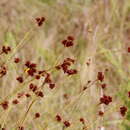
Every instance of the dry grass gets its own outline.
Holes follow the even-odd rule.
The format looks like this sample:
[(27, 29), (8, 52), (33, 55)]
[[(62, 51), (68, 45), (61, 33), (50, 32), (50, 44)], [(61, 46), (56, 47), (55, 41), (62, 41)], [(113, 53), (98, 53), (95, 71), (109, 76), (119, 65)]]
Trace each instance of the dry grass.
[[(40, 99), (33, 95), (30, 99), (22, 98), (19, 104), (15, 106), (10, 103), (8, 110), (4, 110), (0, 107), (0, 123), (2, 127), (6, 127), (9, 130), (16, 130), (19, 124), (24, 126), (26, 130), (62, 130), (63, 123), (58, 123), (55, 118), (56, 114), (60, 114), (64, 120), (69, 120), (71, 123), (71, 127), (65, 129), (68, 130), (83, 130), (83, 125), (79, 122), (79, 118), (82, 117), (86, 119), (87, 130), (130, 130), (129, 122), (130, 120), (130, 111), (129, 109), (130, 105), (127, 93), (130, 89), (130, 81), (129, 77), (130, 73), (129, 55), (127, 52), (127, 47), (130, 46), (130, 0), (99, 0), (95, 1), (87, 0), (82, 0), (78, 2), (78, 0), (4, 0), (0, 0), (0, 44), (0, 48), (4, 45), (11, 45), (13, 52), (9, 55), (0, 56), (1, 62), (5, 61), (9, 71), (7, 75), (0, 79), (0, 103), (6, 98), (11, 102), (16, 96), (18, 92), (28, 92), (28, 85), (31, 79), (27, 78), (24, 84), (20, 85), (16, 80), (16, 77), (22, 73), (23, 65), (26, 60), (30, 60), (38, 63), (39, 69), (48, 69), (57, 63), (61, 63), (66, 57), (70, 57), (76, 59), (76, 63), (73, 67), (78, 69), (78, 74), (73, 76), (67, 76), (61, 72), (52, 69), (50, 72), (56, 85), (56, 89), (50, 90), (45, 84), (44, 89), (44, 98)], [(109, 71), (105, 73), (105, 83), (107, 83), (108, 88), (103, 92), (96, 82), (89, 89), (82, 91), (84, 85), (90, 80), (94, 81), (99, 71), (104, 72), (107, 67)], [(71, 48), (64, 48), (61, 42), (67, 35), (73, 35), (75, 38), (75, 45)], [(109, 106), (101, 105), (103, 106), (97, 105), (101, 96), (104, 93), (113, 97), (113, 101)], [(40, 28), (36, 26), (35, 19), (38, 16), (44, 16), (46, 20), (43, 26)], [(126, 117), (122, 118), (119, 112), (119, 108), (123, 105), (128, 106), (128, 112)], [(22, 60), (17, 66), (13, 61), (14, 57), (18, 57)], [(100, 109), (105, 111), (104, 117), (99, 117), (98, 112)], [(41, 113), (41, 117), (38, 119), (34, 119), (34, 114), (37, 112)], [(32, 82), (40, 86), (43, 79), (39, 81), (33, 80)], [(89, 66), (85, 65), (89, 58), (91, 62)], [(64, 94), (68, 94), (68, 99), (64, 99)]]

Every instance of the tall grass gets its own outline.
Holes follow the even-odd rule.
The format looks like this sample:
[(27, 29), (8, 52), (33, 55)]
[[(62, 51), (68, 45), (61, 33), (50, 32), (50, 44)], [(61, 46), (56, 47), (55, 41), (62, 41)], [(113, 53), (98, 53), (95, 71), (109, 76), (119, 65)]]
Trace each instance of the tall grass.
[[(0, 15), (1, 19), (0, 28), (0, 49), (3, 46), (11, 46), (12, 50), (8, 55), (4, 54), (0, 56), (0, 65), (4, 64), (8, 69), (8, 73), (4, 77), (0, 78), (0, 103), (6, 100), (10, 101), (7, 111), (0, 107), (0, 120), (1, 128), (5, 128), (8, 130), (17, 130), (19, 126), (24, 126), (24, 130), (63, 130), (61, 129), (70, 130), (130, 130), (130, 123), (129, 125), (130, 117), (130, 103), (128, 93), (130, 91), (129, 66), (129, 54), (126, 49), (130, 46), (130, 0), (99, 0), (95, 1), (89, 0), (63, 0), (65, 1), (57, 0), (15, 0), (11, 1), (7, 0), (0, 0)], [(28, 77), (27, 72), (29, 70), (25, 70), (24, 63), (29, 60), (37, 64), (39, 70), (47, 70), (51, 75), (51, 77), (56, 86), (54, 89), (50, 89), (46, 83), (42, 89), (44, 97), (39, 99), (35, 94), (29, 91), (28, 87), (31, 82), (41, 87), (44, 77), (39, 80)], [(61, 71), (54, 69), (55, 66), (62, 63), (68, 57), (75, 59), (75, 63), (70, 67), (78, 69), (78, 73), (69, 77)], [(61, 42), (69, 35), (75, 36), (74, 46), (69, 48), (64, 47)], [(101, 82), (95, 81), (97, 77), (98, 72), (105, 72), (105, 80), (102, 82), (108, 84), (105, 90), (100, 87)], [(26, 98), (25, 96), (19, 99), (19, 104), (15, 105), (10, 102), (18, 97), (17, 94), (22, 92), (30, 93), (32, 97)], [(112, 97), (112, 101), (109, 105), (99, 104), (103, 93)], [(44, 16), (46, 19), (42, 27), (38, 27), (34, 18)], [(71, 123), (70, 127), (64, 127), (64, 123), (56, 121), (56, 114), (60, 115), (63, 121), (68, 121)], [(120, 111), (121, 106), (127, 107), (127, 114), (122, 118)], [(20, 75), (25, 76), (24, 83), (20, 84), (16, 79)], [(20, 63), (14, 63), (14, 58), (20, 57)], [(40, 117), (35, 120), (35, 113), (40, 113)], [(103, 111), (104, 115), (100, 117), (98, 111)], [(80, 118), (84, 118), (85, 124), (80, 121)], [(87, 85), (88, 88), (83, 91), (83, 88)], [(86, 84), (91, 80), (90, 86)], [(90, 61), (89, 65), (85, 64)]]

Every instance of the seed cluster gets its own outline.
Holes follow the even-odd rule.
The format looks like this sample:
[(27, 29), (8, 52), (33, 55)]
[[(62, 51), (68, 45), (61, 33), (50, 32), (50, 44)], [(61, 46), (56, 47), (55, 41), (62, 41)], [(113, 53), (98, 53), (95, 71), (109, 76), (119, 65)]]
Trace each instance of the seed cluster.
[(34, 19), (36, 20), (36, 22), (39, 27), (43, 25), (43, 23), (45, 20), (45, 18), (43, 17), (38, 17)]
[(62, 69), (64, 73), (68, 73), (66, 74), (71, 75), (77, 74), (78, 71), (75, 69), (69, 69), (69, 68), (73, 63), (74, 65), (75, 60), (70, 58), (66, 58), (63, 62), (63, 63), (57, 66), (56, 67), (57, 71), (58, 70)]
[(122, 116), (126, 116), (125, 115), (127, 111), (127, 108), (125, 106), (121, 106), (123, 107), (120, 107), (120, 112)]
[(9, 54), (7, 53), (11, 52), (11, 47), (9, 46), (3, 46), (2, 49), (2, 53)]
[(67, 39), (63, 40), (62, 43), (64, 46), (65, 47), (70, 47), (74, 45), (74, 37), (72, 36), (68, 36)]
[(9, 105), (9, 102), (7, 101), (3, 101), (1, 104), (1, 105), (5, 111), (8, 107)]
[(6, 75), (7, 73), (7, 68), (5, 66), (1, 66), (0, 71), (0, 77), (2, 77)]
[(102, 82), (104, 80), (104, 76), (102, 72), (98, 72), (97, 79)]
[(108, 104), (112, 102), (112, 97), (110, 96), (102, 95), (104, 96), (100, 98), (100, 102), (101, 104), (110, 105)]

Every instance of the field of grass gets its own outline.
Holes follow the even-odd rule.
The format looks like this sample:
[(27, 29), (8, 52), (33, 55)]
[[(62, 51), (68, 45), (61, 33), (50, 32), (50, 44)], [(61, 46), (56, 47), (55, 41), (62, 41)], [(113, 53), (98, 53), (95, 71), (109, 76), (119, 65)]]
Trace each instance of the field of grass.
[[(130, 130), (130, 57), (130, 0), (0, 0), (0, 129), (3, 130)], [(68, 38), (69, 40), (69, 44), (74, 44), (67, 47), (62, 41)], [(46, 21), (39, 21), (44, 17)], [(31, 66), (27, 65), (27, 61)]]

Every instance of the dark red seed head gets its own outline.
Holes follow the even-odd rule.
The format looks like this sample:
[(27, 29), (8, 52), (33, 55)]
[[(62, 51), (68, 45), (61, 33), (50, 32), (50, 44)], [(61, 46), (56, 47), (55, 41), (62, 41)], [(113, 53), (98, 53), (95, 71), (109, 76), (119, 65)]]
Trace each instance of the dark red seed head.
[(74, 37), (72, 36), (68, 36), (67, 39), (73, 41), (74, 39)]
[(29, 62), (31, 61), (26, 61), (25, 66), (31, 69), (35, 69), (37, 65), (34, 63)]
[(112, 102), (112, 97), (104, 95), (102, 95), (104, 96), (100, 98), (100, 103), (103, 104), (107, 105)]
[(104, 76), (102, 72), (98, 72), (97, 79), (102, 82), (104, 80)]
[(84, 118), (80, 118), (80, 122), (83, 124), (85, 124), (85, 122)]
[(65, 72), (63, 73), (66, 73), (68, 69), (68, 67), (69, 65), (65, 63), (64, 62), (61, 66), (63, 71)]
[(14, 104), (18, 104), (20, 102), (16, 99), (15, 99), (11, 102)]
[(126, 116), (125, 115), (127, 111), (127, 107), (123, 106), (121, 107), (120, 108), (120, 113), (122, 116)]
[(62, 119), (61, 116), (57, 114), (56, 117), (56, 119), (59, 123)]
[(36, 75), (35, 78), (35, 79), (39, 80), (40, 79), (40, 75)]
[(42, 26), (42, 25), (45, 20), (45, 18), (43, 17), (39, 17), (35, 18), (36, 21), (38, 26)]
[(100, 111), (98, 113), (99, 116), (103, 116), (104, 114), (104, 112)]
[(105, 89), (107, 85), (104, 83), (105, 84), (101, 84), (101, 86), (104, 90)]
[(129, 46), (127, 50), (128, 52), (129, 54), (130, 52), (130, 48)]
[(44, 97), (43, 92), (39, 91), (38, 90), (35, 94), (40, 97)]
[(44, 70), (40, 71), (38, 71), (38, 74), (44, 76), (47, 72)]
[(27, 98), (31, 96), (28, 92), (27, 94), (24, 95), (27, 97)]
[(69, 69), (71, 70), (67, 70), (67, 74), (70, 75), (72, 75), (77, 74), (77, 70), (75, 69)]
[(40, 113), (35, 113), (35, 118), (39, 118), (40, 117)]
[(83, 91), (85, 91), (87, 88), (88, 87), (83, 87)]
[(7, 51), (11, 51), (11, 47), (9, 46), (7, 46)]
[(20, 98), (24, 96), (24, 92), (19, 93), (17, 94), (17, 98)]
[(55, 86), (55, 84), (51, 83), (49, 85), (50, 90), (51, 88), (52, 90)]
[(59, 65), (55, 66), (56, 69), (59, 70), (61, 69), (61, 65)]
[(34, 87), (34, 84), (31, 83), (29, 86), (29, 88), (31, 91)]
[(14, 61), (15, 63), (19, 63), (20, 61), (20, 59), (19, 58), (15, 58)]
[(130, 90), (128, 93), (128, 97), (130, 98)]
[(63, 40), (62, 43), (65, 47), (65, 44), (66, 46), (67, 40)]
[(70, 36), (69, 37), (68, 35), (67, 40), (66, 39), (62, 41), (62, 43), (64, 46), (65, 47), (70, 47), (74, 45), (73, 41), (74, 39), (74, 37)]
[(75, 44), (71, 41), (67, 41), (67, 44), (66, 42), (65, 47), (70, 47), (74, 45)]
[(26, 61), (25, 66), (29, 68), (31, 63), (30, 61)]
[(5, 101), (1, 103), (3, 109), (6, 110), (8, 108), (9, 102), (7, 101)]
[(31, 68), (27, 71), (28, 75), (33, 76), (34, 76), (35, 72), (36, 74), (36, 69), (35, 68)]
[(30, 68), (35, 68), (36, 66), (36, 64), (35, 63), (31, 63), (29, 67)]
[[(75, 62), (75, 60), (70, 58), (66, 58), (63, 62), (62, 64), (57, 66), (57, 69), (61, 69), (61, 67), (65, 74), (66, 73), (70, 74), (72, 71), (74, 72), (75, 70), (69, 70), (69, 68), (68, 67)], [(69, 72), (67, 72), (67, 71), (68, 71)], [(70, 71), (71, 71), (71, 72), (70, 73)]]
[(2, 48), (2, 52), (6, 54), (9, 54), (7, 53), (11, 51), (11, 47), (7, 46), (8, 47), (4, 46)]
[(88, 80), (88, 84), (91, 83), (91, 80)]
[(5, 101), (1, 103), (1, 105), (5, 111), (9, 106), (9, 102), (7, 101)]
[(24, 130), (24, 127), (22, 126), (17, 127), (20, 129), (18, 130)]
[(20, 83), (23, 83), (23, 77), (20, 76), (15, 79)]
[(69, 121), (65, 121), (63, 122), (65, 127), (70, 127), (70, 125), (71, 125)]
[(45, 81), (43, 82), (48, 83), (50, 84), (52, 81), (50, 77), (50, 73), (49, 75), (48, 72), (45, 78)]
[(2, 47), (2, 52), (6, 54), (8, 54), (8, 51), (7, 51), (5, 46)]
[(0, 70), (0, 75), (1, 77), (5, 75), (6, 75), (7, 71), (7, 68), (4, 66), (2, 66)]
[(34, 92), (39, 88), (35, 85), (34, 86), (32, 90)]

